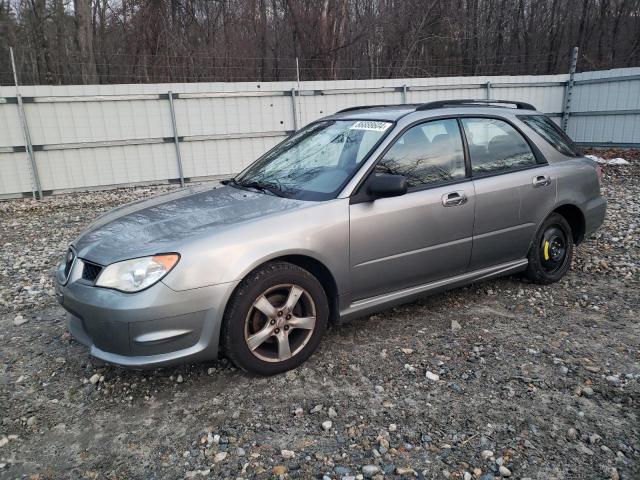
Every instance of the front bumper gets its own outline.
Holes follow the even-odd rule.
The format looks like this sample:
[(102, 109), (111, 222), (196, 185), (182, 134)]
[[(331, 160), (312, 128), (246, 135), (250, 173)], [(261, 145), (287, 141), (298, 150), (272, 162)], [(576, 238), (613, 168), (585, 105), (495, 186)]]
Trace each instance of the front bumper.
[(74, 337), (89, 348), (91, 355), (106, 362), (132, 368), (153, 368), (193, 361), (217, 359), (220, 328), (226, 303), (236, 285), (235, 282), (176, 292), (160, 282), (145, 290), (135, 293), (125, 293), (93, 286), (81, 278), (82, 260), (77, 258), (70, 272), (68, 282), (64, 284), (64, 266), (58, 268), (55, 281), (58, 300), (68, 313), (69, 330)]

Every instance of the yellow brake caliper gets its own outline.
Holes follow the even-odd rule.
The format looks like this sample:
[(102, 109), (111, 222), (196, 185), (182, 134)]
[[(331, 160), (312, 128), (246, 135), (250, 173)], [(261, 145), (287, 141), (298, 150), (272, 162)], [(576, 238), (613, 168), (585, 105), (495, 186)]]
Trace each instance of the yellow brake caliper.
[(544, 256), (545, 260), (549, 260), (550, 259), (549, 254), (549, 242), (550, 241), (546, 240), (544, 246)]

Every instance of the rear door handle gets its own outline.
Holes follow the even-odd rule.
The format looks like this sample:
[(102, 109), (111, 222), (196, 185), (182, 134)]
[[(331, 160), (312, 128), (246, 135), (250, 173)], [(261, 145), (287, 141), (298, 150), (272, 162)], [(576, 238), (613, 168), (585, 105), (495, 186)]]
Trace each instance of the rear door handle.
[(466, 195), (461, 191), (452, 192), (442, 195), (442, 202), (443, 206), (447, 207), (458, 206), (466, 203), (467, 199)]
[(551, 184), (551, 180), (549, 176), (545, 175), (541, 175), (533, 177), (532, 182), (533, 186), (536, 187), (543, 187), (547, 186)]

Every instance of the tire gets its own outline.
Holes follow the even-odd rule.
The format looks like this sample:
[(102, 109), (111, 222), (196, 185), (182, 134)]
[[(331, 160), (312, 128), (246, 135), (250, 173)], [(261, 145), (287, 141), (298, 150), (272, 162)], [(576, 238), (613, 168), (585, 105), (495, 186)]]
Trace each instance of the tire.
[(296, 265), (286, 262), (279, 261), (268, 263), (251, 272), (238, 286), (228, 304), (223, 322), (222, 343), (224, 353), (239, 368), (251, 373), (268, 376), (284, 372), (297, 367), (306, 361), (317, 348), (327, 327), (329, 312), (329, 307), (325, 291), (319, 281), (311, 273)]
[(566, 219), (561, 214), (553, 213), (542, 223), (531, 245), (528, 255), (528, 266), (524, 274), (532, 282), (545, 285), (559, 281), (570, 268), (574, 247), (572, 230)]

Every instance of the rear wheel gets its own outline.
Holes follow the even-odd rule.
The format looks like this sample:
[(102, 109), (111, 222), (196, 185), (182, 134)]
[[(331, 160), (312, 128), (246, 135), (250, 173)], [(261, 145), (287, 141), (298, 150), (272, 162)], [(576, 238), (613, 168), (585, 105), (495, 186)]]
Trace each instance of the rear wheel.
[(528, 266), (525, 274), (531, 281), (541, 284), (548, 284), (556, 282), (561, 279), (570, 267), (573, 253), (573, 237), (570, 225), (562, 215), (553, 212), (542, 224), (531, 246), (528, 256)]
[(323, 287), (313, 275), (298, 266), (285, 262), (272, 262), (256, 270), (243, 280), (229, 303), (225, 317), (223, 329), (223, 344), (226, 355), (239, 367), (246, 371), (262, 375), (270, 375), (286, 371), (300, 365), (315, 351), (326, 329), (329, 311), (327, 299)]

